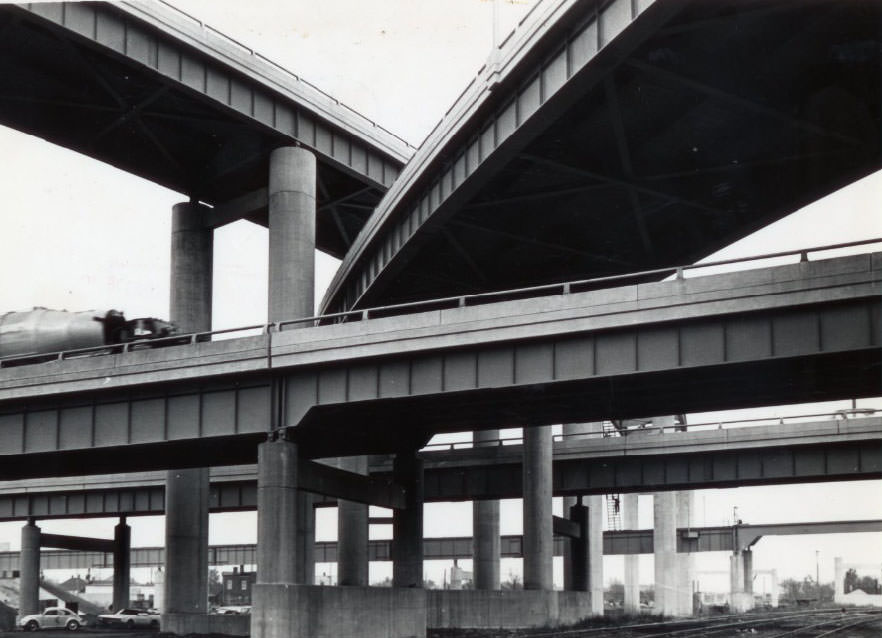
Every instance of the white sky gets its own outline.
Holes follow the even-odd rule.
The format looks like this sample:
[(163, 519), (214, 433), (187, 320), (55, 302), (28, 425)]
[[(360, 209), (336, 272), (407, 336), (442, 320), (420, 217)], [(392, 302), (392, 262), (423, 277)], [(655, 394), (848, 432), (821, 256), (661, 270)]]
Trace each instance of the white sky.
[[(7, 160), (0, 175), (4, 203), (0, 213), (0, 312), (40, 306), (69, 309), (118, 308), (130, 316), (168, 316), (170, 206), (187, 198), (43, 141), (0, 127), (0, 145)], [(493, 3), (486, 0), (324, 0), (320, 3), (303, 0), (177, 0), (176, 5), (283, 65), (387, 128), (417, 145), (444, 113), (484, 61), (491, 48)], [(698, 524), (719, 524), (730, 519), (734, 505), (745, 522), (786, 522), (882, 518), (881, 481), (702, 491), (697, 496)], [(876, 174), (759, 232), (713, 256), (721, 259), (882, 236), (882, 175)], [(215, 329), (264, 322), (266, 306), (266, 230), (241, 221), (215, 232)], [(778, 568), (785, 577), (814, 574), (816, 551), (820, 552), (821, 580), (832, 580), (833, 556), (843, 556), (847, 562), (882, 564), (882, 534), (764, 539), (755, 549), (756, 569)], [(471, 534), (470, 505), (427, 505), (427, 534), (433, 536)], [(211, 543), (255, 542), (254, 515), (212, 516)], [(112, 537), (113, 520), (42, 523), (47, 531)], [(131, 519), (135, 546), (163, 544), (162, 519), (153, 517)], [(508, 32), (535, 0), (514, 0), (499, 2), (501, 33)], [(503, 503), (503, 533), (520, 533), (520, 502)], [(317, 297), (322, 294), (338, 262), (318, 254)], [(729, 567), (725, 553), (701, 556), (699, 570), (723, 570)], [(20, 523), (0, 524), (0, 540), (18, 548)], [(319, 512), (319, 539), (332, 539), (335, 532), (330, 510)], [(607, 558), (607, 578), (621, 576), (621, 559)], [(650, 527), (651, 500), (642, 498), (641, 526)], [(427, 566), (427, 575), (440, 583), (445, 562)], [(641, 581), (652, 580), (651, 557), (641, 563)], [(758, 411), (765, 417), (787, 414), (787, 407)], [(386, 567), (373, 567), (372, 580), (392, 572)], [(506, 561), (501, 572), (517, 571), (516, 562)], [(882, 401), (862, 401), (860, 405), (882, 406)]]

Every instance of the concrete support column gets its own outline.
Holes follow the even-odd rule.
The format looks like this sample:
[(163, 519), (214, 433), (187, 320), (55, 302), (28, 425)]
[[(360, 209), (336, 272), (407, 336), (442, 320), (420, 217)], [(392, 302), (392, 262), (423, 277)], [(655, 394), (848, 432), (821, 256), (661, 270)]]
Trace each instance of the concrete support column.
[(655, 594), (654, 613), (659, 615), (672, 616), (678, 614), (677, 599), (677, 575), (675, 566), (676, 554), (676, 495), (673, 491), (653, 494), (654, 520), (653, 538), (654, 544), (654, 562)]
[[(627, 554), (624, 558), (624, 613), (629, 614), (640, 614), (639, 576), (639, 554)], [(638, 529), (639, 521), (639, 494), (622, 494), (622, 503), (623, 529)]]
[[(770, 573), (771, 580), (770, 603), (772, 608), (777, 608), (779, 604), (779, 587), (778, 574), (776, 569), (772, 569)], [(835, 597), (834, 600), (835, 603)]]
[[(589, 582), (600, 583), (601, 592), (598, 596), (592, 596), (592, 605), (594, 613), (603, 613), (602, 605), (598, 608), (594, 603), (602, 597), (602, 584), (603, 580), (602, 563), (602, 535), (603, 507), (602, 496), (590, 496), (586, 505), (589, 509), (588, 529), (590, 536), (586, 540), (589, 544), (588, 553), (591, 558), (590, 569), (593, 575), (588, 576)], [(603, 422), (587, 422), (585, 423), (566, 423), (561, 427), (565, 442), (581, 439), (603, 437)], [(571, 571), (571, 567), (574, 563), (572, 555), (575, 539), (565, 539), (563, 554), (564, 590), (577, 590), (574, 584), (574, 576)], [(563, 497), (563, 511), (565, 516), (577, 502), (576, 497)], [(600, 556), (600, 560), (595, 559)]]
[(550, 426), (524, 427), (523, 468), (523, 571), (525, 589), (551, 590), (553, 586), (553, 564), (552, 475), (552, 431)]
[(834, 557), (834, 603), (839, 604), (839, 602), (845, 594), (844, 589), (844, 583), (845, 569), (842, 557)]
[[(693, 582), (695, 578), (695, 556), (691, 553), (678, 553), (676, 557), (676, 566), (678, 577), (678, 590), (677, 594), (679, 615), (690, 615), (694, 614), (693, 595)], [(694, 525), (695, 495), (694, 491), (680, 491), (676, 493), (677, 505), (677, 528), (689, 528)]]
[(264, 442), (258, 446), (258, 484), (257, 489), (258, 521), (256, 557), (257, 565), (257, 582), (265, 584), (281, 583), (288, 584), (297, 583), (296, 565), (297, 543), (296, 524), (298, 511), (297, 504), (297, 474), (298, 460), (297, 445), (283, 440)]
[(605, 511), (603, 505), (603, 495), (592, 495), (587, 498), (588, 508), (588, 520), (589, 586), (592, 613), (596, 615), (603, 615), (604, 611), (603, 532), (603, 522)]
[(590, 564), (591, 558), (589, 544), (589, 508), (581, 503), (581, 497), (576, 504), (570, 506), (566, 512), (570, 520), (578, 525), (582, 536), (578, 539), (570, 538), (565, 544), (570, 547), (568, 554), (565, 558), (564, 570), (566, 583), (564, 589), (575, 591), (590, 591)]
[[(270, 154), (268, 185), (269, 259), (268, 321), (273, 322), (312, 316), (314, 312), (314, 293), (316, 202), (316, 157), (309, 151), (300, 147), (280, 147)], [(300, 551), (293, 554), (297, 575), (296, 582), (312, 584), (314, 577), (314, 521), (313, 498), (305, 492), (296, 492), (298, 521), (295, 526), (296, 542)]]
[[(345, 586), (367, 586), (369, 582), (369, 559), (368, 554), (369, 526), (368, 505), (345, 500), (338, 500), (338, 539), (337, 584)], [(368, 473), (368, 456), (363, 456), (341, 457), (337, 464), (342, 469), (364, 475)]]
[(202, 207), (195, 203), (180, 203), (173, 206), (172, 219), (170, 309), (170, 318), (176, 325), (181, 333), (209, 331), (211, 327), (213, 260), (213, 230), (206, 227)]
[(314, 292), (316, 204), (316, 157), (309, 151), (300, 147), (283, 147), (275, 150), (270, 155), (268, 196), (269, 220), (269, 277), (268, 314), (270, 322), (312, 316), (314, 311)]
[(752, 588), (753, 581), (752, 564), (752, 552), (748, 550), (740, 551), (736, 549), (730, 559), (730, 581), (731, 585), (730, 604), (731, 611), (738, 613), (747, 611), (754, 608)]
[(754, 577), (753, 570), (753, 561), (752, 550), (747, 549), (742, 551), (743, 575), (744, 581), (743, 590), (746, 594), (753, 595), (753, 581)]
[(131, 529), (126, 522), (126, 517), (121, 517), (119, 522), (114, 528), (113, 579), (113, 606), (114, 612), (130, 606), (130, 561)]
[[(494, 500), (473, 501), (473, 569), (475, 590), (500, 590), (500, 539), (499, 500)], [(479, 447), (489, 445), (496, 445), (499, 437), (499, 430), (475, 431), (473, 435), (474, 446)]]
[(393, 477), (395, 482), (406, 487), (406, 508), (393, 511), (393, 538), (391, 550), (393, 562), (393, 587), (406, 587), (421, 588), (423, 584), (423, 461), (413, 452), (396, 454), (393, 464)]
[[(163, 599), (165, 606), (164, 613), (207, 613), (208, 581), (208, 522), (209, 476), (207, 468), (168, 471), (166, 475), (166, 556)], [(213, 251), (213, 231), (205, 226), (202, 207), (195, 203), (181, 203), (173, 207), (171, 255), (170, 318), (181, 332), (198, 332), (211, 330)]]
[(165, 543), (166, 548), (164, 600), (166, 613), (186, 613), (205, 614), (208, 610), (208, 526), (209, 468), (168, 471), (166, 475), (166, 491), (165, 495), (166, 515)]
[(313, 494), (298, 490), (296, 494), (297, 508), (297, 514), (295, 526), (297, 550), (295, 554), (295, 564), (296, 582), (300, 584), (313, 585), (315, 580), (315, 560), (314, 556), (315, 538), (315, 498)]
[(40, 552), (41, 542), (41, 529), (30, 520), (22, 529), (21, 536), (20, 565), (20, 588), (19, 617), (39, 613)]
[(730, 557), (730, 593), (734, 598), (734, 595), (743, 593), (744, 575), (742, 557), (739, 551), (736, 549)]

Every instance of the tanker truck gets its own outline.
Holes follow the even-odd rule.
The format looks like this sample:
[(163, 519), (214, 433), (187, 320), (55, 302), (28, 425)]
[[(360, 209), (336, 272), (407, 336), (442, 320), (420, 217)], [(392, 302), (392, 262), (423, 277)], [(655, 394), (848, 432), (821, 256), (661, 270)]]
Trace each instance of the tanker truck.
[(28, 311), (10, 312), (0, 315), (0, 359), (29, 356), (161, 338), (175, 334), (176, 330), (174, 324), (155, 318), (140, 318), (128, 320), (117, 310), (72, 312), (38, 307)]

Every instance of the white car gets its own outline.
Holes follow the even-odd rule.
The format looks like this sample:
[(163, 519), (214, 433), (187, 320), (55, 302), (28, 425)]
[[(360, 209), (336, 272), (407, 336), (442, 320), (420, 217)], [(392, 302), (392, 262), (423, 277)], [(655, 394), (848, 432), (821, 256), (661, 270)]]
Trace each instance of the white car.
[(19, 622), (19, 626), (24, 630), (29, 631), (36, 631), (42, 629), (56, 629), (63, 628), (71, 631), (75, 631), (85, 624), (84, 620), (77, 614), (66, 608), (54, 607), (48, 607), (40, 614), (33, 614), (22, 617)]
[(160, 615), (154, 611), (139, 609), (126, 608), (111, 614), (103, 614), (98, 616), (98, 620), (99, 624), (120, 626), (128, 628), (141, 627), (159, 628), (160, 622)]

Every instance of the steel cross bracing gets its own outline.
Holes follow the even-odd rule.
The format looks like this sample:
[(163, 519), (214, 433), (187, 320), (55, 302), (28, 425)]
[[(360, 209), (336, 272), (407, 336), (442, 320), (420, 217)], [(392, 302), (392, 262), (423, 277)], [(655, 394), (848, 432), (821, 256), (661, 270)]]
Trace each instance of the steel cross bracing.
[(383, 194), (414, 150), (403, 141), (295, 75), (183, 13), (161, 3), (58, 2), (0, 6), (0, 123), (111, 164), (205, 203), (206, 224), (213, 228), (242, 218), (266, 225), (268, 155), (276, 147), (299, 144), (316, 153), (318, 181), (317, 248), (341, 258)]
[(643, 269), (695, 260), (881, 167), (880, 143), (882, 19), (878, 3), (806, 2), (636, 2), (617, 0), (605, 3), (558, 2), (538, 4), (498, 51), (499, 64), (484, 68), (454, 104), (384, 198), (346, 258), (322, 304), (327, 312), (450, 295), (465, 294)]

